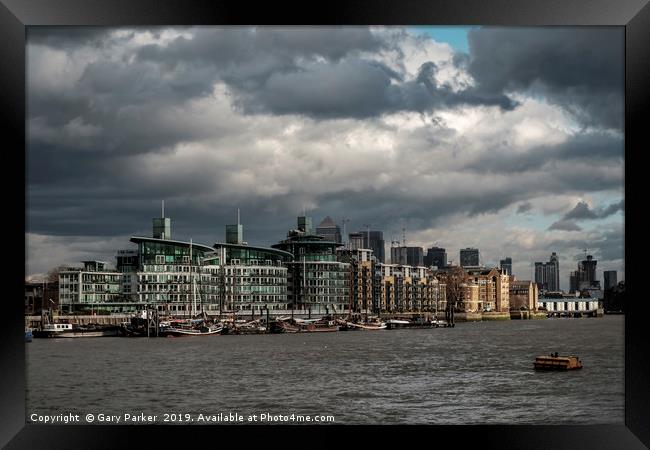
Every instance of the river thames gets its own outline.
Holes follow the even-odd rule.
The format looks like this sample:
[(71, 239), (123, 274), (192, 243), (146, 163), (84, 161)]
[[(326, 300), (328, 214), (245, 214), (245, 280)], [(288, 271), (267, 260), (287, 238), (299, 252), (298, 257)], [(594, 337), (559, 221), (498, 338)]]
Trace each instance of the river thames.
[[(333, 416), (336, 424), (622, 424), (624, 420), (624, 316), (606, 316), (602, 318), (587, 318), (458, 323), (455, 328), (275, 335), (225, 336), (189, 338), (118, 338), (36, 339), (26, 345), (27, 379), (27, 421), (31, 415), (79, 414), (84, 415), (157, 415), (156, 423), (163, 423), (164, 414), (178, 414), (196, 421), (197, 415), (274, 415)], [(535, 356), (553, 353), (579, 355), (584, 369), (565, 372), (540, 372), (532, 369)]]

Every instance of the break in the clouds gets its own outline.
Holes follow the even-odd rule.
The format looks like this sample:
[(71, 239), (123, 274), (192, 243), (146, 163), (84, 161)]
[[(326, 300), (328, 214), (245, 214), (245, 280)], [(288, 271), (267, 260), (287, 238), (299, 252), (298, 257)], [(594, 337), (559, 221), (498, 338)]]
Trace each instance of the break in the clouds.
[(565, 280), (582, 248), (592, 248), (601, 268), (623, 271), (621, 230), (623, 221), (623, 31), (616, 28), (473, 28), (468, 31), (468, 53), (414, 29), (392, 27), (190, 27), (150, 28), (36, 27), (28, 29), (27, 273), (43, 273), (58, 261), (69, 264), (75, 257), (113, 259), (114, 244), (133, 234), (150, 234), (150, 219), (158, 214), (160, 200), (165, 199), (174, 237), (210, 243), (223, 239), (223, 226), (233, 221), (240, 207), (247, 241), (266, 246), (281, 240), (304, 207), (317, 223), (328, 214), (352, 232), (370, 226), (384, 231), (386, 242), (407, 237), (408, 245), (443, 246), (456, 261), (459, 248), (478, 246), (485, 264), (511, 255), (518, 276), (528, 278), (530, 263), (558, 251)]

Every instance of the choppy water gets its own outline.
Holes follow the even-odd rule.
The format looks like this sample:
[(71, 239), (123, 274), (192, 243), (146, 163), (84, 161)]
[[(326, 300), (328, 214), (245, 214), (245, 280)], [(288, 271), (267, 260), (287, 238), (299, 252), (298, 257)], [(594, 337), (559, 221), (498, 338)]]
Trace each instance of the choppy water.
[[(226, 336), (175, 339), (151, 338), (36, 339), (26, 345), (28, 421), (30, 414), (100, 413), (120, 415), (142, 413), (162, 416), (166, 413), (213, 414), (217, 413), (332, 415), (339, 424), (385, 424), (408, 423), (435, 424), (579, 424), (624, 423), (624, 316), (607, 316), (598, 318), (462, 323), (451, 329), (435, 329), (276, 335)], [(535, 356), (555, 352), (578, 355), (585, 365), (582, 370), (563, 372), (537, 372), (532, 369)]]

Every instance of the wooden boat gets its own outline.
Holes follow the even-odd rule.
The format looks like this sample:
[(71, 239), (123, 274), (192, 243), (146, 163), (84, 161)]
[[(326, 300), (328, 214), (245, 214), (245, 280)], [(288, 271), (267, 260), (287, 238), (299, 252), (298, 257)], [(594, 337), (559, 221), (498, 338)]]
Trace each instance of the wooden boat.
[(534, 364), (534, 368), (537, 370), (558, 370), (562, 371), (582, 368), (582, 364), (577, 356), (558, 356), (556, 352), (555, 355), (541, 356), (536, 357)]
[(25, 342), (32, 342), (33, 336), (32, 329), (30, 328), (25, 328)]
[(272, 333), (301, 333), (324, 332), (334, 332), (339, 331), (339, 325), (333, 321), (317, 319), (312, 320), (298, 319), (288, 319), (284, 320), (278, 320), (271, 322), (269, 332)]
[(365, 322), (349, 320), (344, 320), (340, 321), (340, 329), (343, 331), (347, 331), (360, 330), (367, 331), (382, 330), (387, 328), (386, 323), (376, 318)]
[(367, 331), (382, 330), (387, 328), (387, 326), (384, 322), (376, 323), (360, 323), (348, 322), (348, 326), (352, 329), (357, 329)]
[(197, 320), (171, 320), (169, 326), (161, 327), (159, 332), (159, 336), (164, 337), (176, 337), (199, 336), (210, 336), (221, 335), (223, 329), (223, 325), (209, 323), (201, 319)]

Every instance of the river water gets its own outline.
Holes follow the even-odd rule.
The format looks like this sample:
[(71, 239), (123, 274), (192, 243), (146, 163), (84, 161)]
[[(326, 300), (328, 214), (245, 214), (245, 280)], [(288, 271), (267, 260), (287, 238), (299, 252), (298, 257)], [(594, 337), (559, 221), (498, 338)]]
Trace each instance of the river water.
[[(78, 413), (120, 415), (124, 424), (124, 413), (156, 415), (156, 423), (163, 423), (166, 412), (197, 423), (198, 413), (223, 421), (228, 414), (248, 415), (267, 413), (281, 419), (293, 414), (306, 416), (329, 415), (339, 424), (622, 424), (624, 420), (624, 316), (606, 316), (602, 318), (588, 318), (459, 323), (453, 328), (277, 335), (224, 336), (185, 338), (122, 338), (36, 339), (26, 345), (27, 371), (27, 416)], [(555, 352), (578, 355), (585, 366), (580, 370), (561, 372), (539, 372), (533, 370), (534, 357)]]

